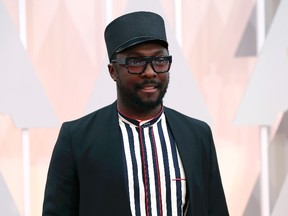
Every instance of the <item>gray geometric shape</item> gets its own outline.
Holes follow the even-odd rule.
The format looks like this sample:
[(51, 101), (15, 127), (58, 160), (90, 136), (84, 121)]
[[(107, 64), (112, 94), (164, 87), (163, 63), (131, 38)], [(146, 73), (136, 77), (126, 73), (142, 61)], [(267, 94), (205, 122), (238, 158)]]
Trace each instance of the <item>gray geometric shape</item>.
[(193, 76), (193, 74), (186, 61), (182, 51), (179, 46), (176, 37), (171, 30), (170, 32), (169, 26), (167, 26), (167, 32), (170, 36), (169, 43), (169, 50), (173, 56), (173, 62), (171, 66), (170, 73), (170, 79), (169, 88), (166, 95), (164, 99), (164, 104), (172, 108), (189, 116), (205, 121), (210, 124), (212, 123), (212, 119), (205, 103), (204, 98), (201, 93), (198, 85)]
[[(192, 73), (188, 65), (176, 39), (175, 34), (169, 26), (168, 19), (165, 19), (164, 13), (158, 0), (135, 1), (131, 0), (127, 2), (126, 13), (137, 11), (148, 11), (155, 12), (161, 15), (165, 20), (168, 42), (169, 40), (169, 50), (173, 57), (173, 62), (170, 71), (170, 81), (168, 90), (164, 100), (164, 105), (168, 106), (187, 115), (203, 120), (209, 123), (212, 121), (209, 113), (197, 84), (193, 78)], [(99, 76), (92, 94), (94, 96), (90, 100), (87, 110), (94, 110), (97, 104), (110, 100), (114, 97), (116, 100), (116, 93), (111, 93), (111, 82), (114, 86), (113, 90), (116, 91), (115, 85), (109, 75), (107, 67), (106, 68), (106, 74)], [(106, 91), (109, 86), (108, 93)], [(95, 106), (91, 107), (92, 103)], [(109, 80), (105, 77), (109, 77)], [(105, 91), (104, 95), (103, 91)]]
[[(283, 116), (276, 132), (269, 146), (269, 186), (270, 204), (272, 212), (276, 208), (280, 208), (278, 203), (281, 198), (282, 191), (285, 186), (285, 179), (288, 173), (288, 111), (286, 111)], [(260, 199), (260, 181), (258, 177), (253, 190), (247, 203), (243, 216), (261, 216)], [(274, 213), (273, 215), (277, 216), (279, 215)], [(287, 211), (285, 213), (284, 215), (287, 215)], [(285, 192), (288, 193), (288, 191)], [(287, 202), (287, 200), (284, 201)]]
[(0, 173), (0, 209), (1, 215), (6, 216), (20, 216), (19, 212), (13, 199), (6, 184), (1, 172)]
[(282, 136), (286, 138), (287, 140), (288, 138), (288, 110), (284, 112), (279, 125), (278, 126), (276, 133), (276, 135)]
[(282, 188), (283, 188), (286, 177), (288, 174), (288, 111), (286, 111), (283, 116), (276, 132), (271, 141), (269, 149), (269, 170), (270, 192), (270, 197), (271, 209), (275, 208), (280, 196)]
[(266, 35), (269, 32), (270, 26), (273, 20), (278, 7), (281, 0), (265, 0), (265, 23)]
[(277, 115), (288, 108), (288, 30), (287, 25), (288, 1), (285, 0), (281, 2), (279, 6), (265, 43), (259, 57), (254, 71), (247, 88), (235, 120), (236, 124), (265, 125), (271, 125), (275, 120)]
[(11, 115), (16, 126), (20, 128), (47, 127), (53, 127), (57, 125), (57, 120), (52, 110), (48, 100), (34, 71), (33, 67), (21, 42), (10, 18), (2, 2), (0, 0), (0, 27), (1, 31), (0, 38), (0, 99), (1, 102), (0, 107), (0, 112)]
[(239, 57), (256, 56), (257, 54), (257, 50), (256, 43), (257, 45), (256, 24), (256, 6), (254, 6), (248, 21), (246, 25), (246, 27), (244, 31), (240, 42), (236, 52), (235, 55), (235, 57)]
[(287, 216), (288, 210), (287, 199), (288, 201), (288, 176), (286, 176), (286, 179), (281, 190), (280, 194), (274, 209), (273, 208), (272, 215), (270, 216)]
[(109, 61), (107, 57), (107, 62), (102, 64), (104, 65), (96, 80), (95, 85), (92, 91), (92, 94), (89, 100), (85, 111), (86, 113), (87, 114), (92, 112), (109, 104), (110, 104), (116, 100), (116, 85), (115, 83), (110, 76), (107, 65)]
[(246, 207), (244, 211), (243, 216), (261, 216), (260, 207), (260, 186), (259, 177), (258, 177), (253, 190), (247, 203)]

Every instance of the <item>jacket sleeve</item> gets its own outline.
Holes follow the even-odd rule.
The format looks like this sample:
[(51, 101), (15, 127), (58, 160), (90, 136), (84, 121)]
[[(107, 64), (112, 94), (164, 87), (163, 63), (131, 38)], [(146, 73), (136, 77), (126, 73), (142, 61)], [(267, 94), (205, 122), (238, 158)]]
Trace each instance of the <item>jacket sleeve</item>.
[(78, 215), (79, 209), (79, 188), (76, 165), (75, 160), (73, 156), (73, 149), (70, 136), (69, 129), (67, 123), (64, 123), (61, 128), (56, 144), (53, 151), (49, 167), (45, 191), (42, 216), (74, 216)]
[(229, 215), (219, 169), (216, 152), (211, 129), (207, 123), (184, 115), (174, 110), (165, 107), (165, 111), (169, 125), (175, 138), (184, 169), (187, 181), (187, 195), (188, 199), (187, 216), (227, 216)]

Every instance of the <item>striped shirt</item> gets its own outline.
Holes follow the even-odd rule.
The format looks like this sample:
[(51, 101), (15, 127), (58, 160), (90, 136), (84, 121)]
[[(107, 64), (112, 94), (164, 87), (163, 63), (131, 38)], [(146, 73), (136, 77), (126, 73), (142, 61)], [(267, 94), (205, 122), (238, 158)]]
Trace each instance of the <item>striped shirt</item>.
[(130, 205), (132, 216), (170, 216), (183, 216), (185, 211), (186, 189), (186, 183), (184, 171), (174, 138), (166, 122), (165, 115), (163, 109), (156, 117), (147, 121), (138, 121), (130, 118), (124, 115), (119, 112), (119, 123), (121, 131), (124, 150), (126, 168), (127, 186), (129, 193)]

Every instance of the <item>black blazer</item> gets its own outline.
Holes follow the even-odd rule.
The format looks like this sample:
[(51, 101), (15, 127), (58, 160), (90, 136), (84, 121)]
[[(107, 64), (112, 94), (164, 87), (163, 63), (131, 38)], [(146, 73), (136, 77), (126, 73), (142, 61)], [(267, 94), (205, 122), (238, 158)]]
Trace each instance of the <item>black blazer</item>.
[[(43, 216), (127, 216), (131, 215), (128, 193), (124, 179), (122, 147), (120, 141), (120, 134), (116, 102), (112, 104), (79, 119), (74, 121), (64, 123), (61, 128), (58, 139), (53, 151), (47, 178), (43, 208)], [(166, 107), (164, 111), (169, 125), (176, 141), (179, 152), (183, 165), (187, 181), (187, 191), (189, 199), (188, 216), (224, 216), (229, 215), (222, 186), (212, 135), (210, 128), (206, 123), (186, 116)]]

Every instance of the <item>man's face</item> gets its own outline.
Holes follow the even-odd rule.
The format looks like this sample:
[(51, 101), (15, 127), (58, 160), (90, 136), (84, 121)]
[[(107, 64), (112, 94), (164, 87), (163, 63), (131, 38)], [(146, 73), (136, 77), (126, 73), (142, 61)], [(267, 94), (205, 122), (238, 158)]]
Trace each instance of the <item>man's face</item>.
[[(149, 111), (161, 106), (162, 100), (166, 92), (168, 86), (169, 80), (169, 72), (165, 73), (156, 73), (151, 66), (151, 64), (147, 64), (147, 66), (143, 73), (139, 74), (130, 74), (126, 66), (121, 64), (114, 63), (110, 68), (110, 73), (112, 77), (116, 82), (117, 86), (117, 98), (119, 103), (126, 108), (130, 109), (135, 109), (139, 111)], [(168, 56), (168, 50), (160, 44), (154, 43), (142, 43), (144, 44), (137, 45), (131, 48), (116, 55), (116, 58), (139, 57), (145, 57)]]

